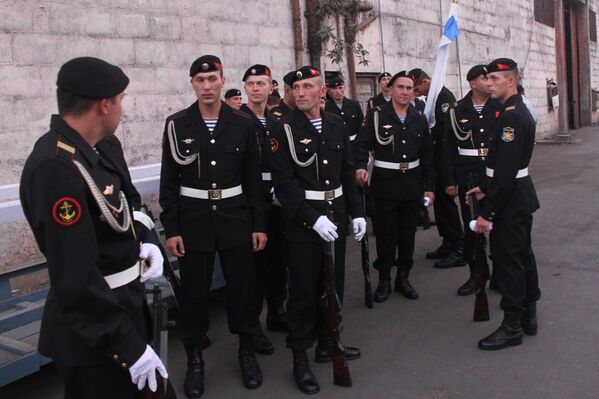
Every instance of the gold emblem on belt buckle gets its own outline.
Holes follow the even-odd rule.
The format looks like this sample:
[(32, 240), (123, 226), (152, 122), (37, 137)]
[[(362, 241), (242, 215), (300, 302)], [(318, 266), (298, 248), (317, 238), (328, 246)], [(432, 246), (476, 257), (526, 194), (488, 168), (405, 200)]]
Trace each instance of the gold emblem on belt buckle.
[(409, 163), (399, 163), (399, 170), (401, 171), (405, 171), (409, 169)]
[(488, 154), (488, 148), (479, 148), (478, 150), (479, 156), (487, 156)]
[(331, 201), (335, 199), (335, 192), (333, 191), (326, 191), (324, 192), (325, 200), (327, 201)]
[(213, 190), (208, 190), (209, 194), (209, 199), (212, 200), (221, 200), (222, 198), (222, 190), (220, 189), (211, 189)]

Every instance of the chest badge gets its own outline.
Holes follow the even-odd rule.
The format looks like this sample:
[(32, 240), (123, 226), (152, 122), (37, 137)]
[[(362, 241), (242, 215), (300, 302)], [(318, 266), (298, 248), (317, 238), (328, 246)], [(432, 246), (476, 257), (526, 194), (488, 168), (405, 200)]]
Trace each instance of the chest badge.
[(114, 185), (110, 184), (112, 185), (106, 185), (106, 186), (103, 192), (104, 195), (113, 195), (114, 191)]
[(182, 140), (182, 142), (189, 145), (190, 144), (194, 141), (195, 141), (195, 139), (189, 138)]
[(309, 139), (306, 138), (306, 139), (301, 140), (300, 143), (306, 145), (307, 145), (313, 140)]
[(383, 128), (387, 129), (387, 130), (393, 127), (391, 126), (393, 125), (384, 125)]
[(468, 119), (464, 119), (460, 120), (460, 123), (467, 123), (468, 121)]
[(510, 127), (507, 127), (503, 128), (501, 139), (505, 142), (510, 142), (514, 140), (515, 133), (515, 129), (514, 129)]
[(449, 103), (445, 103), (441, 105), (441, 108), (443, 113), (447, 113), (449, 109)]

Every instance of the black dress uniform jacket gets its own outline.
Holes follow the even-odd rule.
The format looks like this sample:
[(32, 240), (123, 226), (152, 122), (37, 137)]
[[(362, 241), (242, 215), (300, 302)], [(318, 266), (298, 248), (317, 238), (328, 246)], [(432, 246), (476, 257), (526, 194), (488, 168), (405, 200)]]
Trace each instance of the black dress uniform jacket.
[(385, 98), (382, 93), (380, 93), (375, 96), (371, 97), (368, 101), (367, 111), (376, 107), (384, 105), (388, 102)]
[[(372, 171), (371, 188), (375, 198), (390, 200), (407, 201), (422, 198), (424, 191), (432, 191), (434, 187), (433, 156), (432, 141), (426, 118), (410, 104), (405, 121), (402, 123), (396, 114), (392, 101), (368, 112), (366, 121), (363, 125), (354, 146), (356, 150), (356, 168), (361, 169), (367, 169), (369, 151), (374, 151), (375, 160), (397, 163), (412, 162), (420, 159), (419, 167), (404, 171), (386, 169), (375, 166)], [(375, 136), (374, 116), (375, 112), (379, 114), (379, 122), (378, 131), (382, 141), (390, 141), (389, 145), (382, 145)]]
[(350, 137), (350, 141), (356, 140), (355, 139), (361, 124), (364, 117), (360, 104), (356, 101), (351, 100), (344, 97), (342, 103), (342, 109), (339, 108), (333, 99), (328, 100), (325, 105), (325, 111), (335, 114), (344, 120), (348, 136)]
[[(222, 103), (217, 124), (211, 135), (200, 113), (197, 101), (188, 108), (172, 115), (167, 118), (164, 135), (160, 190), (161, 219), (167, 238), (179, 235), (183, 237), (186, 250), (209, 251), (231, 248), (250, 242), (252, 232), (266, 232), (266, 204), (263, 195), (260, 173), (259, 149), (250, 116)], [(219, 200), (198, 199), (180, 195), (181, 186), (205, 190), (233, 188), (242, 185), (243, 194)], [(177, 157), (195, 157), (194, 161), (183, 166), (173, 158), (173, 150)], [(169, 126), (172, 122), (173, 129), (169, 135)]]
[(146, 320), (144, 316), (144, 285), (137, 279), (126, 285), (111, 290), (103, 277), (125, 270), (137, 263), (139, 252), (139, 241), (152, 242), (150, 231), (137, 222), (135, 235), (132, 228), (122, 233), (115, 231), (103, 219), (99, 208), (82, 176), (73, 161), (81, 163), (110, 204), (119, 207), (119, 191), (123, 191), (130, 205), (139, 204), (139, 194), (134, 198), (130, 197), (132, 185), (118, 140), (114, 137), (99, 142), (95, 152), (82, 137), (55, 114), (51, 119), (50, 131), (39, 139), (25, 165), (21, 179), (20, 194), (23, 209), (42, 253), (46, 256), (51, 285), (45, 304), (39, 342), (39, 352), (54, 359), (59, 364), (68, 366), (100, 365), (113, 361), (120, 367), (129, 367), (142, 355), (146, 346)]
[(493, 133), (487, 166), (494, 170), (493, 177), (486, 177), (480, 188), (486, 195), (481, 216), (490, 221), (496, 218), (508, 218), (512, 215), (519, 214), (533, 214), (540, 206), (531, 176), (516, 178), (518, 170), (528, 167), (534, 147), (536, 125), (521, 96), (516, 94), (511, 97), (505, 102), (503, 110), (497, 121)]
[[(441, 146), (445, 137), (445, 130), (447, 126), (447, 121), (449, 117), (449, 112), (450, 106), (456, 102), (455, 97), (451, 91), (444, 86), (443, 86), (437, 98), (435, 106), (435, 126), (431, 130), (434, 144), (436, 149)], [(435, 164), (439, 166), (442, 152), (435, 153)]]
[(283, 100), (281, 100), (278, 106), (275, 107), (271, 109), (271, 113), (275, 118), (279, 119), (287, 115), (293, 111), (293, 109), (288, 106)]
[[(348, 211), (353, 218), (363, 217), (361, 202), (355, 182), (355, 166), (343, 120), (335, 115), (322, 111), (322, 134), (318, 133), (302, 111), (296, 109), (277, 124), (272, 149), (271, 163), (276, 196), (283, 205), (285, 213), (284, 223), (287, 240), (298, 242), (322, 242), (320, 236), (311, 228), (319, 217), (327, 214), (328, 206), (327, 201), (314, 201), (305, 199), (305, 190), (323, 191), (332, 190), (342, 186), (344, 196), (333, 199), (331, 207), (334, 213), (339, 235), (346, 235), (348, 231), (347, 220)], [(290, 125), (293, 136), (293, 143), (298, 161), (305, 162), (317, 153), (316, 161), (307, 167), (298, 166), (292, 158), (289, 144), (284, 128), (284, 124)], [(350, 208), (346, 209), (345, 197)]]
[[(455, 123), (459, 129), (457, 133), (452, 126), (451, 117), (452, 110), (446, 121), (445, 138), (442, 161), (442, 176), (444, 187), (457, 185), (470, 188), (467, 180), (470, 173), (475, 175), (475, 185), (483, 180), (485, 175), (485, 162), (488, 155), (490, 141), (496, 121), (502, 107), (499, 101), (489, 98), (480, 113), (473, 107), (471, 91), (466, 96), (453, 105), (452, 109), (455, 116)], [(480, 156), (468, 156), (459, 154), (459, 148), (479, 151)], [(465, 140), (459, 139), (467, 136), (468, 132), (471, 132), (470, 137)]]

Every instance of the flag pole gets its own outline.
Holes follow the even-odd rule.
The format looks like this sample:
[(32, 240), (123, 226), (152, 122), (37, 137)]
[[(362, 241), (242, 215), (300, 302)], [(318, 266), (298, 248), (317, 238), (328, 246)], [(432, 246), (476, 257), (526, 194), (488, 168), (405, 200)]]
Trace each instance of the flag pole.
[[(462, 77), (461, 63), (459, 47), (459, 37), (456, 37), (456, 53), (458, 72), (458, 85), (460, 96), (460, 98), (463, 98)], [(452, 0), (453, 3), (458, 4), (458, 0)]]

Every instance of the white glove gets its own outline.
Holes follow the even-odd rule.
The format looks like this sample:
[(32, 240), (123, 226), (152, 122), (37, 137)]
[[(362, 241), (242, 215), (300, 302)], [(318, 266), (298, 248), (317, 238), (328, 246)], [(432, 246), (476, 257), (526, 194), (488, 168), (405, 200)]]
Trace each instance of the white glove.
[(272, 205), (279, 207), (282, 207), (282, 205), (277, 198), (275, 192), (274, 193), (274, 188), (271, 188), (272, 200)]
[[(474, 232), (476, 232), (477, 224), (476, 220), (471, 220), (469, 224), (470, 229)], [(490, 223), (489, 228), (491, 231), (493, 227), (493, 223)]]
[(134, 220), (140, 222), (150, 230), (154, 229), (155, 225), (153, 221), (149, 216), (142, 212), (138, 211), (133, 211), (133, 216)]
[(147, 259), (149, 264), (149, 268), (143, 273), (140, 279), (142, 283), (150, 279), (153, 279), (159, 277), (163, 274), (163, 263), (164, 259), (159, 248), (155, 244), (149, 243), (143, 243), (140, 247), (139, 259)]
[(137, 385), (138, 389), (141, 390), (145, 387), (147, 381), (149, 387), (152, 392), (156, 392), (157, 388), (156, 371), (158, 371), (162, 377), (166, 379), (168, 378), (168, 374), (162, 362), (151, 347), (147, 345), (145, 350), (141, 357), (128, 369), (131, 375), (132, 382)]
[(360, 242), (366, 233), (367, 229), (367, 224), (365, 218), (356, 218), (352, 220), (353, 232), (355, 235), (355, 239)]
[(333, 241), (338, 238), (338, 234), (336, 233), (337, 227), (335, 224), (330, 221), (325, 215), (319, 217), (312, 227), (312, 229), (316, 231), (324, 241), (329, 242)]

